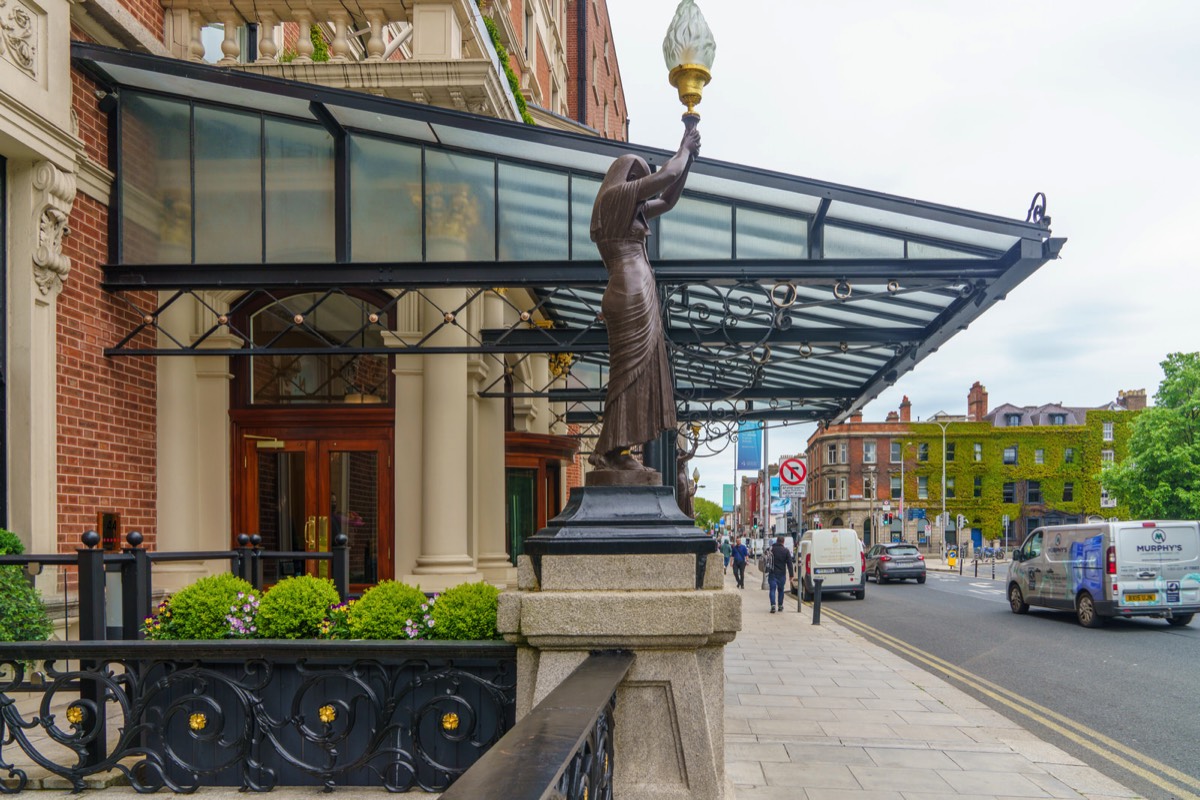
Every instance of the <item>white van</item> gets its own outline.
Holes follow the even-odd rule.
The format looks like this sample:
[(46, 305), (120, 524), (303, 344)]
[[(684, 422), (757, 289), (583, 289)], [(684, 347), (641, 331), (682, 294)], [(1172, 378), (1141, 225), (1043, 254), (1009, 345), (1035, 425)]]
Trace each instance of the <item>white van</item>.
[(814, 592), (814, 578), (822, 578), (822, 592), (851, 592), (855, 599), (863, 599), (865, 595), (865, 557), (862, 543), (856, 531), (850, 528), (833, 528), (829, 529), (812, 529), (806, 532), (800, 540), (796, 571), (800, 591), (804, 600), (812, 600)]
[(1188, 625), (1200, 607), (1200, 523), (1193, 521), (1131, 521), (1036, 528), (1012, 557), (1008, 573), (1008, 596), (1013, 613), (1024, 614), (1031, 605), (1075, 611), (1079, 622), (1086, 627), (1098, 627), (1113, 617), (1151, 616), (1165, 619), (1173, 626)]

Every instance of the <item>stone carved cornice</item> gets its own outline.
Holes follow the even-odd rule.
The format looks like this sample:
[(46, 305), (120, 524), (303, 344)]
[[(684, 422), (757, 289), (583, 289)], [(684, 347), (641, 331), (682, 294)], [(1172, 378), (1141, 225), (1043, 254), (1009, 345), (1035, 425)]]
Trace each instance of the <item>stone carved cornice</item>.
[(43, 296), (60, 290), (70, 270), (71, 261), (62, 251), (63, 240), (69, 233), (68, 222), (76, 192), (76, 177), (74, 173), (66, 172), (47, 161), (35, 163), (33, 174), (34, 206), (37, 235), (37, 241), (33, 256), (35, 281)]

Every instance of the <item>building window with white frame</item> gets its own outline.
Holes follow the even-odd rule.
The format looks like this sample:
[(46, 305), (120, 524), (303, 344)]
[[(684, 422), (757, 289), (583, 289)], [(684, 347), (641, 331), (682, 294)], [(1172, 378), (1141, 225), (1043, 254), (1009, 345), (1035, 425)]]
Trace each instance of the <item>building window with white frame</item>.
[(1035, 449), (1034, 456), (1034, 460), (1035, 464), (1044, 464), (1044, 449), (1039, 448)]
[(918, 476), (918, 499), (928, 499), (928, 477), (924, 476)]
[(1063, 464), (1073, 464), (1075, 460), (1075, 452), (1074, 448), (1066, 447), (1068, 448), (1064, 448), (1063, 459)]
[(1105, 421), (1103, 424), (1103, 441), (1110, 442), (1114, 440), (1114, 423), (1111, 421)]
[(1101, 490), (1100, 506), (1103, 508), (1112, 508), (1117, 506), (1117, 501), (1115, 497), (1111, 496), (1107, 489), (1102, 487)]
[(847, 498), (847, 479), (843, 477), (839, 479), (839, 500), (845, 501)]
[(826, 458), (826, 463), (831, 465), (837, 463), (837, 447), (835, 443), (831, 443), (827, 445)]
[(890, 475), (890, 498), (899, 498), (902, 492), (901, 487), (901, 478), (897, 475)]
[(869, 500), (875, 500), (874, 475), (868, 475), (864, 476), (863, 483), (863, 498)]
[(835, 478), (830, 477), (826, 479), (826, 501), (833, 501), (837, 500), (837, 487)]
[(868, 464), (872, 464), (876, 463), (876, 442), (873, 440), (863, 440), (863, 463)]
[(845, 464), (849, 463), (848, 453), (849, 449), (848, 442), (839, 442), (840, 463)]
[(1106, 450), (1102, 450), (1101, 455), (1102, 467), (1113, 464), (1115, 460), (1114, 455), (1114, 451), (1107, 448)]
[(902, 459), (902, 446), (901, 442), (895, 441), (890, 442), (890, 463), (900, 463)]
[(1065, 502), (1074, 502), (1074, 487), (1073, 482), (1064, 482), (1063, 489), (1062, 500)]
[(920, 462), (927, 462), (929, 459), (929, 447), (928, 443), (923, 442), (918, 444), (917, 460)]
[(983, 458), (983, 447), (982, 443), (974, 443), (973, 448), (974, 462), (982, 462)]
[(1016, 465), (1018, 462), (1018, 445), (1012, 445), (1005, 448), (1003, 454), (1003, 464), (1008, 465)]
[(947, 476), (945, 480), (946, 499), (953, 499), (956, 497), (955, 478)]

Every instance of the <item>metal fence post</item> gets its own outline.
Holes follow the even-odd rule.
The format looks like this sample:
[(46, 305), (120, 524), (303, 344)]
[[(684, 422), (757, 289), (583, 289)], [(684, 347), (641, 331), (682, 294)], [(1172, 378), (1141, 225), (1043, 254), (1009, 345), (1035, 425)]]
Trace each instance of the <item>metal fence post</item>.
[[(83, 533), (82, 542), (86, 547), (77, 550), (80, 639), (102, 641), (106, 639), (105, 583), (104, 551), (96, 549), (102, 538), (94, 529)], [(79, 694), (83, 715), (78, 724), (82, 733), (91, 737), (85, 746), (85, 764), (92, 765), (100, 763), (106, 755), (105, 689), (102, 683), (94, 678), (80, 677)], [(99, 670), (101, 665), (93, 660), (80, 660), (80, 671), (85, 674)]]
[(237, 540), (238, 546), (235, 548), (231, 557), (231, 567), (233, 574), (240, 578), (248, 583), (252, 583), (252, 574), (250, 564), (249, 551), (248, 546), (250, 542), (249, 535), (242, 533), (237, 536)]
[(350, 583), (349, 576), (349, 557), (348, 538), (345, 533), (339, 533), (334, 537), (332, 551), (332, 577), (342, 603), (348, 599)]
[(249, 581), (255, 590), (262, 591), (264, 583), (264, 560), (262, 556), (260, 548), (262, 543), (262, 537), (258, 534), (254, 534), (250, 536), (251, 548), (249, 559), (249, 568), (250, 574)]
[(813, 599), (813, 616), (812, 625), (820, 625), (820, 614), (822, 598), (822, 590), (823, 578), (815, 578), (813, 581), (814, 590)]
[(124, 551), (133, 557), (133, 561), (121, 564), (122, 582), (122, 638), (126, 640), (135, 640), (141, 638), (141, 630), (144, 620), (151, 615), (151, 568), (148, 552), (140, 546), (144, 540), (142, 534), (136, 530), (130, 532), (126, 538), (129, 545)]

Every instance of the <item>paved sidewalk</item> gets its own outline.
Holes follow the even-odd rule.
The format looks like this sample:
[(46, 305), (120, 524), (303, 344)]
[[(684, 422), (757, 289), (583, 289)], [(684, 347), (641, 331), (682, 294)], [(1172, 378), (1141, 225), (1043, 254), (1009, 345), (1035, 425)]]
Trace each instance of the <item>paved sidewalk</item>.
[[(770, 614), (767, 591), (760, 589), (761, 575), (753, 566), (747, 570), (742, 633), (726, 648), (726, 768), (739, 800), (915, 800), (944, 797), (962, 800), (1006, 800), (1010, 798), (1134, 798), (1135, 794), (940, 679), (824, 617), (820, 626), (812, 626), (810, 605), (797, 614), (795, 596), (788, 596), (783, 614)], [(737, 591), (730, 571), (726, 587)]]

